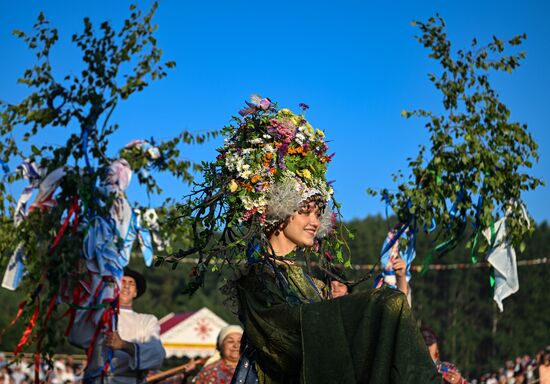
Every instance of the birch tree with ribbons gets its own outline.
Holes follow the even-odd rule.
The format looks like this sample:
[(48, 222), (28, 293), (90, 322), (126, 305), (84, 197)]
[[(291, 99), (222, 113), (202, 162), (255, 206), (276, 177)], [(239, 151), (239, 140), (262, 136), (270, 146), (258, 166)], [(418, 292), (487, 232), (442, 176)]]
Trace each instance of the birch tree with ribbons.
[[(12, 322), (25, 322), (26, 328), (15, 350), (15, 354), (34, 347), (37, 362), (40, 356), (51, 357), (62, 338), (55, 325), (63, 316), (68, 316), (70, 328), (76, 309), (90, 310), (90, 327), (113, 329), (116, 325), (118, 287), (134, 243), (138, 243), (149, 266), (155, 253), (172, 253), (173, 240), (185, 238), (186, 229), (165, 226), (158, 218), (172, 209), (168, 202), (157, 208), (147, 207), (147, 201), (131, 206), (125, 192), (135, 175), (147, 194), (160, 194), (162, 190), (155, 177), (158, 172), (167, 172), (183, 183), (192, 183), (194, 171), (201, 167), (183, 156), (182, 147), (189, 144), (199, 144), (215, 136), (217, 132), (193, 133), (185, 130), (170, 139), (133, 138), (111, 158), (108, 154), (109, 139), (120, 127), (111, 121), (112, 113), (122, 101), (143, 90), (153, 81), (164, 78), (176, 62), (163, 60), (155, 36), (157, 25), (152, 21), (158, 4), (154, 4), (149, 11), (143, 12), (134, 6), (130, 7), (130, 15), (117, 31), (108, 21), (95, 26), (85, 17), (83, 32), (72, 35), (72, 42), (80, 49), (82, 56), (81, 71), (74, 70), (61, 77), (51, 66), (53, 49), (59, 33), (41, 13), (32, 32), (14, 31), (36, 56), (36, 63), (24, 72), (18, 82), (30, 88), (30, 94), (18, 103), (0, 102), (0, 157), (4, 179), (0, 186), (0, 210), (2, 217), (1, 261), (5, 271), (2, 284), (4, 288), (23, 290), (26, 296)], [(18, 198), (12, 194), (13, 183), (26, 184)], [(44, 144), (43, 134), (49, 135), (61, 144)]]
[[(421, 144), (417, 157), (408, 159), (409, 173), (405, 179), (401, 171), (394, 175), (394, 181), (399, 183), (396, 189), (376, 191), (369, 188), (369, 194), (379, 197), (397, 216), (397, 224), (390, 231), (381, 253), (384, 264), (389, 263), (387, 253), (397, 241), (403, 255), (415, 255), (409, 247), (414, 247), (415, 235), (419, 230), (429, 233), (434, 243), (432, 250), (426, 255), (424, 266), (462, 243), (471, 249), (471, 262), (476, 264), (482, 255), (493, 267), (492, 283), (495, 289), (495, 300), (502, 311), (502, 300), (518, 290), (515, 249), (525, 250), (524, 238), (535, 229), (523, 201), (523, 194), (540, 186), (543, 182), (529, 173), (534, 161), (538, 161), (537, 144), (524, 124), (512, 121), (510, 109), (501, 101), (497, 92), (491, 85), (491, 74), (497, 72), (512, 73), (526, 56), (519, 48), (526, 38), (525, 33), (504, 41), (495, 37), (487, 45), (479, 45), (475, 38), (469, 49), (454, 51), (446, 32), (444, 20), (438, 15), (425, 22), (416, 21), (412, 24), (420, 30), (418, 41), (429, 50), (429, 57), (437, 61), (440, 69), (437, 73), (429, 74), (429, 79), (441, 94), (442, 114), (420, 109), (401, 112), (405, 118), (418, 117), (426, 120), (425, 128), (429, 131), (429, 148)], [(504, 50), (513, 50), (512, 54), (506, 54)], [(410, 264), (412, 257), (405, 260)]]

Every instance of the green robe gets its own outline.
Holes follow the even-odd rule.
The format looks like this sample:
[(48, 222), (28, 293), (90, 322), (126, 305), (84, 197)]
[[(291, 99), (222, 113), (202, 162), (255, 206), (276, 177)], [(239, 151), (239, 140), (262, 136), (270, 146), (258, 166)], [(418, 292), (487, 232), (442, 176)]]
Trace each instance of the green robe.
[[(279, 279), (270, 267), (258, 264), (248, 268), (248, 272), (236, 280), (236, 285), (240, 316), (243, 322), (247, 339), (257, 350), (256, 367), (260, 384), (284, 383), (327, 384), (345, 383), (349, 384), (362, 383), (381, 384), (398, 383), (439, 384), (443, 381), (431, 359), (410, 311), (406, 298), (401, 292), (389, 288), (385, 288), (355, 293), (336, 299), (323, 301), (313, 281), (296, 265), (278, 264)], [(279, 283), (282, 278), (287, 282)]]

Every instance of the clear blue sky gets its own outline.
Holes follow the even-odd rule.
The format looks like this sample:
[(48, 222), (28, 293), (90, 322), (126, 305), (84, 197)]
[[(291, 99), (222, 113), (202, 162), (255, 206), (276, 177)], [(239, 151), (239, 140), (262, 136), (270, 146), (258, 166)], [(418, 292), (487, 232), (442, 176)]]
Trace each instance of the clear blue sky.
[[(182, 129), (199, 132), (224, 126), (253, 92), (295, 109), (300, 101), (309, 104), (308, 119), (332, 139), (331, 148), (336, 154), (329, 177), (336, 180), (335, 189), (347, 220), (384, 212), (383, 203), (366, 195), (365, 188), (394, 188), (390, 175), (399, 169), (405, 170), (407, 157), (415, 155), (419, 144), (426, 144), (427, 135), (421, 122), (401, 119), (400, 110), (418, 108), (437, 109), (440, 98), (426, 74), (436, 68), (414, 37), (418, 30), (410, 25), (412, 19), (424, 20), (438, 12), (444, 17), (454, 46), (466, 48), (474, 36), (481, 42), (490, 41), (492, 34), (505, 39), (524, 32), (529, 36), (525, 46), (527, 58), (514, 74), (493, 76), (493, 83), (511, 110), (513, 119), (527, 124), (539, 146), (540, 161), (531, 172), (550, 182), (550, 135), (547, 128), (550, 48), (550, 5), (545, 1), (391, 1), (276, 1), (268, 2), (163, 0), (157, 13), (158, 39), (166, 58), (177, 61), (177, 67), (167, 77), (119, 106), (113, 118), (121, 127), (111, 144), (113, 152), (134, 138), (168, 138)], [(10, 34), (16, 28), (29, 31), (41, 9), (60, 32), (61, 40), (54, 51), (52, 64), (61, 73), (78, 71), (78, 51), (71, 47), (70, 34), (82, 30), (82, 17), (89, 16), (95, 23), (107, 20), (118, 26), (128, 13), (129, 1), (42, 1), (0, 1), (0, 45), (2, 49), (0, 64), (0, 99), (16, 103), (28, 90), (14, 82), (35, 60), (23, 43)], [(529, 211), (538, 222), (550, 219), (549, 189), (545, 187), (525, 196)], [(219, 140), (204, 147), (189, 148), (185, 156), (196, 161), (212, 159)], [(163, 177), (166, 196), (179, 197), (188, 189)], [(130, 191), (130, 200), (143, 200), (145, 195), (134, 186)], [(54, 142), (60, 137), (53, 131), (44, 140)], [(141, 8), (148, 8), (150, 1), (136, 1)]]

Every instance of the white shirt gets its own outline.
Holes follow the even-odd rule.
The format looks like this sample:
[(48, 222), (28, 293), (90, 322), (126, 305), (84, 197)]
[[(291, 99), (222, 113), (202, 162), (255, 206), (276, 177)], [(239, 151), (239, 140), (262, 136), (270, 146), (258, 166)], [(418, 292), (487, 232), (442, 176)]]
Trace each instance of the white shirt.
[[(111, 367), (105, 379), (106, 383), (125, 384), (136, 383), (140, 372), (160, 368), (165, 356), (165, 351), (160, 340), (160, 324), (154, 315), (137, 313), (130, 309), (121, 309), (118, 320), (118, 331), (121, 338), (126, 341), (134, 343), (135, 347), (135, 353), (133, 359), (125, 351), (115, 350), (113, 356)], [(85, 319), (88, 315), (87, 311), (78, 311), (70, 338), (71, 343), (84, 348), (88, 347), (93, 336), (94, 328)], [(93, 354), (86, 371), (85, 377), (93, 376), (93, 382), (101, 382), (101, 370), (107, 360), (107, 350), (103, 344), (104, 336), (101, 332), (97, 339)]]

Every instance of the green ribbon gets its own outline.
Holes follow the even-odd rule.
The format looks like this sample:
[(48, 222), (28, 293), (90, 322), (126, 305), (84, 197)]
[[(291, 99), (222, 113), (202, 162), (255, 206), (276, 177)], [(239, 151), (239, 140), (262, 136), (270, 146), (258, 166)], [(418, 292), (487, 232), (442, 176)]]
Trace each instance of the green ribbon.
[(445, 248), (450, 244), (454, 243), (453, 248), (456, 244), (456, 240), (454, 236), (451, 239), (439, 244), (430, 250), (430, 251), (426, 257), (422, 268), (421, 275), (422, 276), (426, 274), (433, 254)]
[(492, 269), (491, 269), (491, 273), (489, 279), (491, 288), (495, 289), (494, 288), (495, 282), (494, 274), (494, 270)]
[[(479, 234), (481, 232), (481, 228), (479, 226), (475, 234), (473, 243), (472, 247), (471, 258), (473, 264), (475, 264), (478, 262), (477, 258), (475, 254), (475, 251)], [(491, 236), (490, 245), (493, 248), (496, 237), (496, 232), (494, 224), (494, 220), (492, 219), (489, 227), (491, 232)]]
[(475, 253), (476, 248), (477, 244), (478, 237), (480, 232), (481, 232), (481, 228), (479, 227), (476, 232), (474, 238), (473, 244), (472, 246), (471, 259), (473, 264), (477, 264), (478, 261), (476, 256)]

